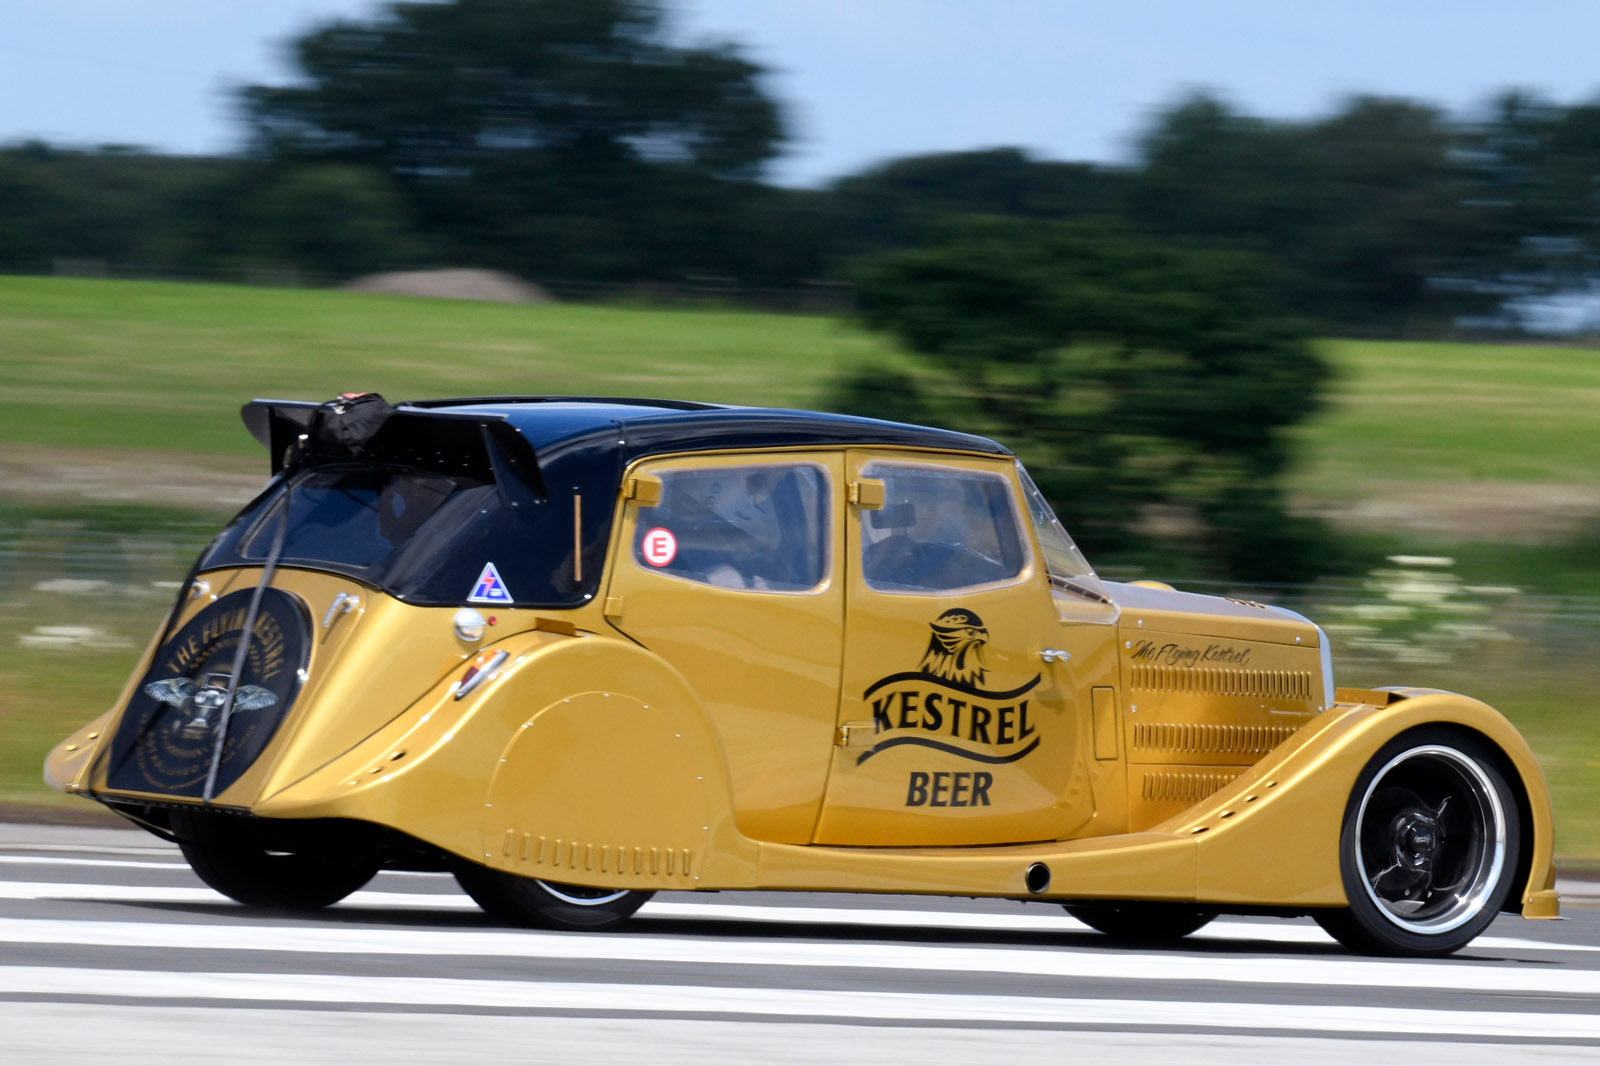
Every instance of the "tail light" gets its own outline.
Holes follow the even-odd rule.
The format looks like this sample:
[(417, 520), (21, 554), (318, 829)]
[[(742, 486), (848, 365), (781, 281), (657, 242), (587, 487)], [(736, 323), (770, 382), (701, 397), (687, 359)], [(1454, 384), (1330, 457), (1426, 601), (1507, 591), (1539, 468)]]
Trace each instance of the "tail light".
[(508, 657), (508, 653), (503, 650), (484, 650), (474, 658), (454, 688), (454, 698), (458, 700), (464, 697), (495, 674)]

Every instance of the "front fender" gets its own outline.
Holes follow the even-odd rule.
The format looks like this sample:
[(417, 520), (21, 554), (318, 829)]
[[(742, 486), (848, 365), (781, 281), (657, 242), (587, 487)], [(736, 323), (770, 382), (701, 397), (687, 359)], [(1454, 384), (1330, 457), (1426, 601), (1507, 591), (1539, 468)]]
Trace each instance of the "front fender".
[(489, 681), (461, 700), (454, 699), (454, 678), (442, 683), (393, 722), (318, 770), (258, 802), (253, 812), (264, 817), (353, 818), (389, 826), (466, 859), (512, 872), (575, 883), (634, 888), (677, 888), (754, 883), (756, 848), (735, 830), (728, 775), (717, 738), (695, 694), (676, 671), (643, 648), (608, 636), (537, 631), (517, 635), (491, 647), (508, 651), (508, 661)]
[(1339, 842), (1345, 808), (1359, 774), (1379, 748), (1405, 731), (1427, 725), (1449, 725), (1479, 734), (1504, 755), (1510, 786), (1522, 794), (1526, 817), (1523, 856), (1527, 873), (1518, 889), (1522, 912), (1529, 917), (1555, 917), (1552, 807), (1546, 782), (1531, 749), (1503, 715), (1480, 701), (1457, 694), (1424, 689), (1361, 694), (1371, 702), (1339, 702), (1225, 789), (1152, 830), (1190, 835), (1197, 843), (1196, 900), (1217, 903), (1322, 906), (1347, 906), (1339, 866)]

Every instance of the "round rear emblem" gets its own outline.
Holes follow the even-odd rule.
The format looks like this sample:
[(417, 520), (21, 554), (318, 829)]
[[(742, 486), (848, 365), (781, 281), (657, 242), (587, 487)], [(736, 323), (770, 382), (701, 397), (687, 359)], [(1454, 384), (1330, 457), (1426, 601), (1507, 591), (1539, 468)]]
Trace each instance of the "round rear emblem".
[[(201, 610), (162, 646), (129, 702), (110, 748), (109, 788), (190, 797), (201, 797), (221, 732), (222, 714), (254, 589), (232, 592)], [(234, 695), (214, 795), (232, 785), (263, 752), (298, 694), (310, 646), (308, 618), (299, 598), (276, 588), (265, 589)]]

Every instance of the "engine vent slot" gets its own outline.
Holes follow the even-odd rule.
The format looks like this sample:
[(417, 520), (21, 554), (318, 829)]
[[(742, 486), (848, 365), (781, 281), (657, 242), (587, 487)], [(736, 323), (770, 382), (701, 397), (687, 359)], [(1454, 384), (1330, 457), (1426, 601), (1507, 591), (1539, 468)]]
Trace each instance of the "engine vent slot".
[(1187, 805), (1199, 802), (1226, 786), (1239, 776), (1239, 772), (1155, 772), (1143, 774), (1141, 798), (1151, 802), (1180, 802)]
[(1280, 726), (1185, 723), (1155, 723), (1139, 722), (1132, 725), (1132, 747), (1139, 750), (1185, 753), (1232, 754), (1251, 756), (1263, 755), (1285, 741), (1301, 727), (1297, 724)]
[(1141, 690), (1291, 700), (1311, 700), (1313, 677), (1310, 672), (1199, 667), (1194, 668), (1136, 665), (1131, 668), (1131, 687)]

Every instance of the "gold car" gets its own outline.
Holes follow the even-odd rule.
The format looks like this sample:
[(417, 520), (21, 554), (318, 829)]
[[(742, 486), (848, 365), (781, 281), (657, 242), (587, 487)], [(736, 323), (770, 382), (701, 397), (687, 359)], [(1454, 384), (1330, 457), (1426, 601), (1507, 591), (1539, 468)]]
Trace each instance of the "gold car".
[(1533, 754), (1501, 714), (1473, 698), (1425, 688), (1336, 690), (1326, 634), (1287, 609), (1098, 578), (1013, 455), (992, 441), (947, 431), (815, 413), (623, 399), (482, 398), (389, 405), (368, 394), (324, 404), (254, 401), (244, 421), (273, 457), (274, 479), (209, 545), (118, 701), (50, 754), (45, 777), (175, 842), (208, 885), (247, 905), (302, 908), (334, 904), (384, 868), (450, 869), (478, 904), (509, 923), (596, 929), (629, 917), (654, 890), (766, 889), (947, 894), (1053, 901), (1100, 931), (1128, 940), (1177, 940), (1222, 912), (1312, 916), (1354, 951), (1438, 956), (1461, 948), (1502, 911), (1556, 917), (1550, 798)]

